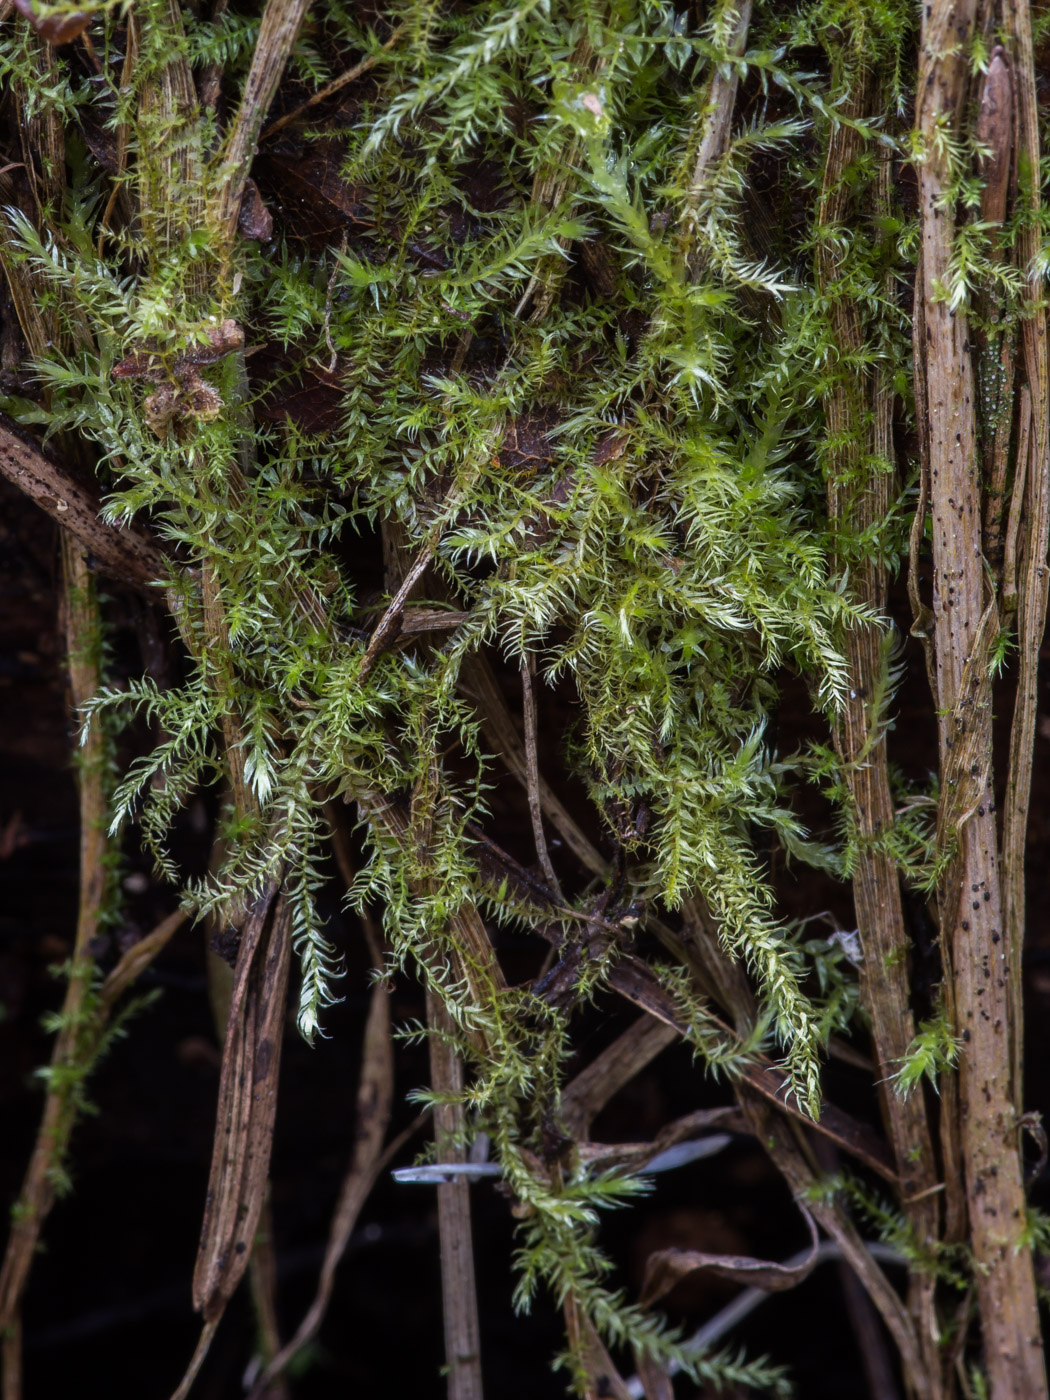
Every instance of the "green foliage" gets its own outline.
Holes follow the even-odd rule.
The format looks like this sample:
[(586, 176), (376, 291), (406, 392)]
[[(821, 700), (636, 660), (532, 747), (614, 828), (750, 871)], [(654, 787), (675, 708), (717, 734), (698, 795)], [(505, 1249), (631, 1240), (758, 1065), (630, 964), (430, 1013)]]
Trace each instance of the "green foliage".
[(923, 1022), (893, 1078), (896, 1091), (904, 1099), (925, 1077), (936, 1090), (939, 1076), (955, 1065), (961, 1045), (945, 1009), (941, 1007), (936, 1014)]
[[(827, 747), (789, 764), (770, 742), (782, 672), (800, 675), (829, 719), (850, 686), (842, 649), (848, 628), (876, 620), (850, 596), (850, 570), (872, 557), (894, 566), (905, 550), (906, 495), (868, 532), (826, 531), (823, 498), (832, 447), (820, 403), (842, 379), (896, 368), (907, 329), (895, 294), (909, 227), (808, 228), (759, 247), (744, 197), (759, 162), (800, 202), (819, 184), (814, 138), (845, 124), (861, 138), (852, 180), (864, 187), (893, 133), (847, 115), (852, 69), (840, 53), (813, 70), (813, 44), (852, 27), (862, 34), (855, 62), (876, 66), (895, 93), (910, 11), (819, 0), (790, 15), (759, 15), (743, 57), (728, 52), (735, 8), (721, 5), (702, 28), (667, 4), (632, 0), (608, 8), (540, 0), (446, 8), (418, 1), (400, 7), (404, 35), (374, 71), (375, 91), (346, 140), (342, 174), (360, 205), (349, 247), (235, 246), (229, 278), (210, 211), (221, 174), (213, 116), (166, 110), (160, 99), (172, 57), (244, 74), (258, 21), (229, 12), (179, 33), (159, 0), (140, 5), (140, 56), (130, 88), (99, 81), (106, 120), (127, 125), (130, 158), (122, 189), (144, 218), (104, 232), (101, 173), (84, 158), (61, 218), (42, 228), (10, 211), (11, 252), (55, 298), (70, 349), (37, 363), (49, 433), (76, 433), (96, 445), (112, 523), (144, 517), (179, 553), (167, 586), (187, 656), (183, 682), (163, 692), (148, 678), (100, 691), (85, 722), (138, 713), (163, 737), (125, 773), (112, 799), (114, 830), (134, 820), (160, 871), (199, 915), (232, 919), (270, 879), (283, 879), (301, 968), (299, 1027), (312, 1038), (337, 990), (338, 969), (316, 905), (329, 799), (357, 803), (367, 857), (351, 898), (383, 907), (391, 967), (411, 969), (443, 999), (471, 1074), (464, 1100), (492, 1145), (521, 1210), (519, 1306), (543, 1287), (583, 1308), (606, 1342), (677, 1362), (695, 1381), (784, 1391), (776, 1368), (723, 1356), (695, 1357), (607, 1281), (610, 1266), (593, 1240), (600, 1212), (638, 1193), (638, 1181), (540, 1162), (572, 1049), (573, 1011), (601, 994), (624, 945), (610, 937), (582, 963), (572, 1006), (552, 1006), (530, 988), (503, 988), (465, 956), (455, 926), (471, 909), (518, 926), (551, 916), (481, 874), (475, 837), (494, 770), (459, 678), (464, 661), (482, 650), (567, 687), (576, 705), (570, 764), (589, 792), (623, 876), (617, 901), (667, 916), (700, 895), (758, 991), (761, 1012), (747, 1035), (727, 1037), (681, 967), (655, 964), (708, 1068), (733, 1077), (763, 1048), (781, 1053), (790, 1092), (815, 1115), (826, 1036), (849, 1027), (857, 1006), (857, 978), (841, 943), (802, 938), (776, 914), (768, 851), (848, 875), (859, 841), (835, 756)], [(288, 378), (310, 363), (339, 371), (341, 423), (320, 433), (261, 418), (240, 350), (203, 362), (197, 376), (208, 411), (183, 409), (159, 430), (154, 399), (229, 319), (288, 355)], [(431, 558), (431, 589), (463, 615), (442, 641), (368, 651), (377, 609), (345, 565), (353, 535), (394, 529)], [(204, 879), (184, 880), (167, 844), (175, 814), (202, 785), (229, 785), (232, 748), (250, 797), (227, 811), (224, 863)], [(731, 63), (752, 95), (748, 122), (697, 188), (692, 182), (712, 72)], [(867, 317), (864, 345), (843, 358), (808, 266), (826, 243), (845, 250), (843, 287)], [(329, 3), (296, 49), (297, 75), (316, 85), (330, 76), (330, 52), (376, 48), (355, 17)], [(792, 810), (793, 787), (807, 767), (840, 803), (839, 849), (812, 838)], [(924, 1028), (897, 1078), (903, 1093), (950, 1061), (955, 1047), (943, 1017)], [(975, 224), (948, 297), (1002, 274)], [(897, 676), (895, 642), (887, 631), (883, 671), (870, 702), (870, 747), (885, 735)], [(881, 837), (902, 864), (922, 865), (926, 833), (917, 817)], [(588, 888), (556, 915), (567, 947), (594, 925), (595, 891)], [(29, 75), (20, 39), (3, 37), (0, 71)], [(858, 450), (845, 490), (890, 467)], [(65, 80), (55, 99), (70, 118), (87, 95)], [(602, 258), (612, 294), (583, 272), (586, 253)], [(156, 377), (113, 371), (147, 351)], [(24, 399), (8, 406), (29, 423), (45, 418)], [(524, 435), (540, 445), (530, 457), (512, 449)], [(222, 602), (219, 626), (204, 581)], [(396, 807), (407, 834), (383, 819)]]
[(829, 1201), (836, 1197), (847, 1201), (857, 1219), (873, 1231), (880, 1242), (891, 1247), (907, 1265), (911, 1274), (932, 1277), (961, 1293), (969, 1286), (971, 1260), (966, 1246), (917, 1237), (914, 1229), (904, 1215), (851, 1173), (842, 1172), (820, 1179), (810, 1196), (813, 1201)]

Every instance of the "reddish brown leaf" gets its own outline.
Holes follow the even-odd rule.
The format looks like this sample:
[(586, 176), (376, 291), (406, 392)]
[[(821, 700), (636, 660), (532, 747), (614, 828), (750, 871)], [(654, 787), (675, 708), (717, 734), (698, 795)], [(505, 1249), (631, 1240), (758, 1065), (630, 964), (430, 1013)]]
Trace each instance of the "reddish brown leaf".
[(542, 410), (524, 414), (507, 424), (499, 453), (500, 464), (505, 468), (516, 471), (533, 472), (550, 462), (553, 456), (549, 435), (557, 420), (554, 410)]
[(13, 0), (14, 6), (29, 22), (34, 29), (47, 41), (56, 45), (66, 44), (77, 38), (85, 29), (90, 21), (91, 15), (77, 11), (60, 14), (42, 15), (32, 0)]
[(238, 219), (238, 231), (244, 237), (253, 241), (266, 242), (273, 237), (273, 215), (263, 200), (257, 184), (250, 177), (246, 182), (244, 195)]
[(344, 150), (341, 142), (329, 141), (298, 150), (283, 150), (258, 157), (253, 168), (262, 186), (282, 204), (288, 217), (285, 221), (286, 227), (298, 237), (328, 240), (333, 233), (338, 234), (350, 224), (358, 225), (370, 223), (363, 187), (350, 185), (340, 174)]

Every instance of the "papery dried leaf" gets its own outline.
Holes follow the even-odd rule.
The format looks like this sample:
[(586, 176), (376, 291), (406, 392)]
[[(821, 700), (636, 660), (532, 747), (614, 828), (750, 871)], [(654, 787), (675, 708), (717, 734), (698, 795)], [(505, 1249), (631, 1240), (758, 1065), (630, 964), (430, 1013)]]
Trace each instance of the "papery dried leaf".
[(272, 213), (265, 203), (255, 181), (249, 178), (246, 182), (244, 195), (238, 219), (238, 232), (244, 237), (253, 241), (266, 242), (272, 238), (274, 225)]
[(215, 1138), (205, 1212), (193, 1283), (193, 1304), (209, 1322), (220, 1316), (246, 1269), (264, 1195), (271, 1151), (290, 956), (290, 910), (273, 881), (247, 914), (240, 946), (223, 1053)]
[(663, 1297), (685, 1278), (698, 1270), (704, 1270), (729, 1281), (742, 1283), (771, 1292), (785, 1291), (796, 1286), (806, 1278), (817, 1262), (819, 1241), (816, 1224), (809, 1212), (799, 1206), (808, 1227), (812, 1246), (809, 1254), (801, 1264), (794, 1267), (744, 1256), (724, 1255), (672, 1248), (657, 1251), (649, 1257), (640, 1301), (642, 1306), (650, 1306)]

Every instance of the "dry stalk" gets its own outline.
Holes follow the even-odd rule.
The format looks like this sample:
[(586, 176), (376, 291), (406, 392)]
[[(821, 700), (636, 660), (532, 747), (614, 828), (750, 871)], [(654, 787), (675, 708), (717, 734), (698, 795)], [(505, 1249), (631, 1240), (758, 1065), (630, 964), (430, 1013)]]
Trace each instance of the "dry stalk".
[[(470, 1186), (466, 1180), (457, 1180), (437, 1186), (446, 1362), (449, 1400), (483, 1400), (480, 1344), (470, 1207)], [(427, 1017), (432, 1033), (429, 1039), (431, 1081), (434, 1094), (459, 1096), (464, 1088), (463, 1063), (448, 1040), (453, 1027), (440, 995), (427, 989)], [(466, 1163), (465, 1118), (462, 1102), (437, 1102), (434, 1107), (434, 1138), (439, 1162)]]
[[(0, 1333), (15, 1322), (41, 1232), (54, 1201), (56, 1175), (68, 1147), (77, 1112), (73, 1084), (98, 1047), (100, 1025), (88, 1002), (96, 964), (91, 948), (97, 935), (105, 892), (107, 810), (104, 783), (105, 760), (103, 734), (93, 725), (82, 747), (78, 772), (80, 820), (80, 872), (77, 928), (61, 1015), (62, 1023), (51, 1056), (51, 1073), (40, 1128), (15, 1210), (0, 1278)], [(63, 619), (69, 671), (71, 709), (75, 715), (99, 687), (98, 650), (99, 618), (97, 598), (87, 563), (75, 542), (63, 536)]]
[(217, 1125), (201, 1239), (193, 1282), (193, 1303), (208, 1322), (218, 1321), (246, 1267), (265, 1195), (272, 1138), (290, 956), (289, 909), (278, 889), (279, 880), (274, 879), (248, 911), (241, 934), (220, 1077)]
[[(1026, 470), (1026, 512), (1024, 574), (1018, 581), (1018, 688), (1012, 729), (1003, 822), (1002, 867), (1004, 929), (1007, 943), (1009, 1031), (1011, 1039), (1011, 1074), (1015, 1105), (1022, 1108), (1022, 962), (1025, 922), (1024, 856), (1030, 796), (1037, 703), (1038, 658), (1046, 619), (1048, 592), (1047, 550), (1050, 531), (1050, 362), (1047, 344), (1047, 320), (1042, 280), (1035, 265), (1040, 238), (1037, 219), (1041, 198), (1038, 180), (1033, 177), (1025, 192), (1028, 216), (1018, 232), (1017, 261), (1025, 276), (1030, 305), (1021, 330), (1023, 367), (1031, 402), (1031, 439), (1029, 452), (1015, 464), (1015, 474)], [(1028, 5), (1012, 0), (1005, 8), (1013, 45), (1017, 115), (1017, 155), (1031, 173), (1040, 169), (1040, 146), (1031, 19)]]
[[(885, 736), (871, 698), (884, 690), (882, 674), (886, 664), (881, 628), (868, 624), (851, 629), (845, 641), (851, 684), (836, 723), (834, 737), (848, 785), (857, 835), (852, 895), (863, 954), (860, 970), (861, 993), (870, 1018), (881, 1111), (894, 1151), (906, 1212), (918, 1239), (935, 1240), (939, 1231), (936, 1164), (923, 1094), (900, 1097), (892, 1085), (895, 1067), (904, 1059), (916, 1031), (910, 1007), (909, 963), (910, 941), (904, 918), (898, 871), (894, 860), (881, 845), (894, 825)], [(879, 464), (892, 462), (892, 390), (879, 372), (862, 379), (840, 374), (824, 400), (829, 443), (828, 512), (832, 528), (859, 537), (886, 518), (890, 507), (890, 474), (879, 467), (869, 468), (862, 484), (855, 484), (865, 455)], [(857, 130), (840, 124), (830, 131), (818, 223), (826, 231), (846, 224), (854, 211), (847, 172), (862, 150)], [(844, 364), (863, 356), (865, 335), (860, 308), (851, 298), (834, 295), (841, 271), (833, 237), (824, 235), (817, 257), (818, 288), (829, 303), (833, 332)], [(910, 1287), (910, 1303), (926, 1375), (935, 1379), (940, 1371), (933, 1275), (914, 1273)], [(887, 568), (871, 558), (855, 562), (850, 574), (854, 596), (880, 617), (886, 613)], [(860, 80), (849, 114), (857, 119), (874, 115), (872, 85)], [(880, 214), (889, 211), (889, 163), (881, 161), (876, 196)]]
[[(344, 1254), (361, 1211), (379, 1174), (424, 1123), (426, 1115), (420, 1115), (384, 1149), (383, 1144), (389, 1127), (394, 1095), (394, 1065), (390, 1026), (390, 988), (378, 981), (372, 990), (364, 1034), (362, 1067), (357, 1092), (351, 1159), (332, 1220), (315, 1298), (291, 1340), (273, 1356), (252, 1392), (252, 1400), (262, 1400), (265, 1390), (310, 1340), (317, 1335), (331, 1300), (337, 1267)], [(333, 845), (342, 878), (349, 888), (354, 880), (345, 835), (337, 814), (332, 810)], [(382, 963), (381, 939), (369, 916), (364, 917), (363, 926), (373, 964), (378, 968)]]
[(371, 70), (380, 60), (382, 55), (394, 48), (404, 33), (404, 26), (398, 26), (377, 52), (367, 56), (327, 84), (303, 103), (270, 124), (261, 134), (260, 141), (267, 140), (312, 109), (354, 82)]
[[(968, 48), (978, 17), (975, 0), (935, 0), (923, 10), (916, 121), (925, 149), (918, 167), (923, 268), (917, 294), (923, 299), (924, 337), (914, 345), (918, 374), (925, 378), (934, 564), (933, 627), (941, 768), (946, 780), (955, 746), (975, 737), (986, 759), (980, 774), (982, 790), (972, 806), (968, 794), (940, 817), (941, 840), (958, 839), (958, 853), (941, 887), (941, 941), (950, 955), (955, 1024), (963, 1039), (958, 1074), (961, 1141), (972, 1248), (991, 1400), (1047, 1395), (1031, 1255), (1022, 1238), (1026, 1209), (1017, 1138), (1017, 1105), (1014, 1098), (1014, 1043), (1020, 1011), (1009, 987), (1020, 952), (1016, 889), (1003, 909), (991, 764), (991, 689), (986, 656), (979, 645), (989, 607), (981, 548), (981, 507), (975, 408), (976, 388), (967, 318), (961, 309), (953, 313), (939, 290), (949, 278), (956, 228), (951, 192), (954, 178), (952, 138), (961, 134), (969, 86)], [(1004, 941), (1004, 911), (1012, 915), (1011, 936)], [(1045, 535), (1038, 527), (1032, 546), (1045, 548)], [(1010, 820), (1015, 847), (1018, 836), (1015, 817)], [(1018, 746), (1016, 764), (1026, 766)]]
[(251, 162), (256, 152), (260, 132), (291, 53), (310, 0), (268, 0), (263, 16), (251, 66), (237, 111), (222, 150), (213, 220), (226, 250), (232, 247)]
[(535, 697), (533, 683), (533, 663), (531, 657), (523, 661), (521, 668), (527, 783), (527, 791), (535, 848), (544, 878), (560, 904), (564, 905), (566, 901), (552, 864), (544, 833), (536, 732), (537, 722)]
[[(86, 736), (77, 770), (80, 802), (80, 886), (77, 928), (68, 982), (61, 1012), (62, 1024), (51, 1055), (51, 1072), (41, 1123), (16, 1207), (0, 1275), (0, 1332), (6, 1333), (4, 1400), (14, 1400), (18, 1393), (20, 1362), (17, 1355), (20, 1305), (43, 1227), (54, 1201), (57, 1175), (68, 1149), (78, 1110), (74, 1092), (77, 1076), (82, 1076), (101, 1048), (114, 1004), (158, 954), (187, 917), (179, 910), (126, 952), (101, 985), (97, 998), (91, 994), (96, 965), (91, 948), (97, 934), (105, 892), (107, 812), (103, 782), (105, 764), (102, 735), (94, 725)], [(98, 608), (92, 575), (79, 544), (69, 536), (63, 536), (64, 622), (70, 677), (70, 692), (74, 714), (97, 691), (100, 681), (97, 662)]]

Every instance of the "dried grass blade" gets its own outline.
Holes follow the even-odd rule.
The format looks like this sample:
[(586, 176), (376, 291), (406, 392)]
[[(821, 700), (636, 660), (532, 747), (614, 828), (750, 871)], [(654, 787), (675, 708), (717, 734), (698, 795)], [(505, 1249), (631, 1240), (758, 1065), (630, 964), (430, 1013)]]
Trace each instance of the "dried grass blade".
[(209, 1322), (219, 1318), (245, 1270), (264, 1197), (272, 1141), (290, 954), (290, 910), (273, 881), (250, 910), (244, 924), (235, 977), (221, 1071), (216, 1130), (207, 1199), (193, 1284), (193, 1303)]
[(680, 1038), (677, 1029), (647, 1014), (637, 1020), (566, 1085), (561, 1094), (560, 1114), (567, 1131), (575, 1138), (586, 1137), (592, 1121), (610, 1099), (666, 1048)]
[[(45, 1221), (54, 1202), (56, 1173), (66, 1152), (77, 1114), (69, 1072), (88, 1065), (99, 1047), (104, 1020), (90, 1011), (88, 1000), (96, 964), (90, 948), (96, 935), (105, 892), (108, 844), (104, 779), (106, 763), (102, 734), (92, 725), (82, 747), (78, 778), (80, 835), (79, 902), (74, 950), (61, 1012), (62, 1022), (49, 1061), (53, 1071), (63, 1071), (49, 1081), (41, 1122), (15, 1210), (0, 1275), (0, 1333), (17, 1322), (23, 1295)], [(75, 713), (101, 685), (98, 665), (100, 616), (92, 576), (80, 547), (68, 536), (63, 536), (63, 617), (70, 681), (70, 698)]]
[(394, 1062), (390, 1028), (390, 990), (384, 983), (376, 983), (371, 993), (364, 1037), (362, 1070), (357, 1092), (354, 1139), (350, 1163), (333, 1217), (315, 1298), (291, 1340), (271, 1361), (256, 1388), (256, 1395), (290, 1364), (295, 1355), (317, 1334), (329, 1306), (338, 1265), (343, 1256), (361, 1210), (388, 1154), (382, 1150), (392, 1111), (394, 1086)]
[(220, 181), (215, 223), (223, 232), (228, 245), (232, 245), (251, 163), (264, 121), (291, 53), (310, 0), (267, 0), (252, 61), (237, 111), (221, 155), (223, 177)]
[(545, 879), (560, 904), (565, 905), (565, 899), (552, 864), (543, 829), (543, 824), (537, 746), (537, 723), (536, 706), (532, 672), (532, 659), (528, 658), (522, 662), (521, 675), (526, 763), (527, 793), (536, 852)]
[[(509, 770), (523, 786), (527, 785), (527, 762), (523, 743), (488, 661), (480, 653), (464, 658), (461, 670), (461, 688), (477, 707), (486, 739)], [(538, 779), (539, 798), (542, 811), (580, 861), (591, 873), (601, 876), (608, 874), (608, 865), (540, 773)]]
[[(482, 1400), (483, 1393), (480, 1356), (480, 1335), (473, 1253), (469, 1182), (458, 1180), (437, 1186), (446, 1366), (448, 1373), (448, 1400)], [(427, 1017), (433, 1033), (430, 1037), (430, 1060), (432, 1088), (438, 1095), (461, 1095), (464, 1085), (462, 1061), (448, 1040), (452, 1030), (451, 1021), (439, 994), (427, 989)], [(434, 1109), (436, 1151), (441, 1162), (466, 1162), (464, 1110), (460, 1102), (438, 1102)]]
[(586, 1400), (632, 1400), (627, 1386), (590, 1319), (570, 1295), (564, 1306), (567, 1334), (574, 1359), (583, 1368), (585, 1384), (584, 1395)]

